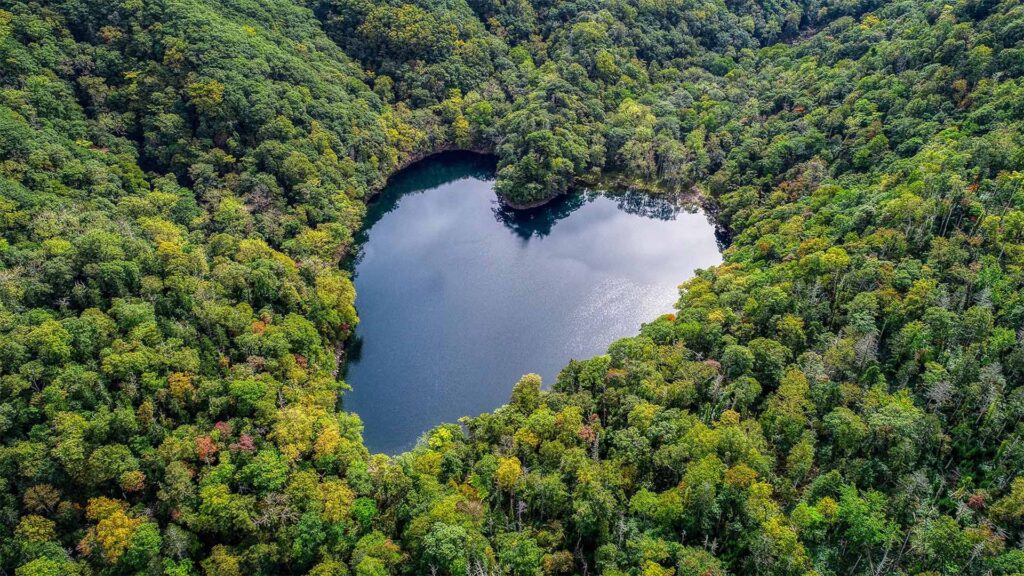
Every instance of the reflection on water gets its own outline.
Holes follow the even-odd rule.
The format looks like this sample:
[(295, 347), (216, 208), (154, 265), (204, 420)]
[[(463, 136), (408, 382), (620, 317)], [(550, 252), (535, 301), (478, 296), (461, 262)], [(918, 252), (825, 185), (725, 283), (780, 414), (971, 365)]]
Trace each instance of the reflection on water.
[(600, 198), (614, 201), (618, 209), (630, 214), (658, 220), (673, 220), (681, 212), (693, 214), (701, 211), (699, 205), (692, 199), (655, 196), (638, 190), (628, 190), (612, 192), (601, 192), (589, 190), (560, 197), (543, 206), (526, 210), (514, 210), (496, 202), (492, 209), (494, 217), (526, 241), (530, 238), (548, 236), (556, 223), (564, 219), (586, 204)]
[(559, 221), (567, 217), (589, 201), (588, 194), (573, 194), (557, 198), (543, 206), (525, 210), (513, 210), (497, 202), (494, 203), (491, 210), (496, 220), (503, 224), (524, 240), (528, 240), (533, 237), (543, 237), (549, 235), (554, 225)]
[(641, 323), (669, 310), (678, 296), (676, 286), (696, 270), (720, 262), (720, 252), (713, 228), (703, 213), (691, 206), (639, 193), (602, 194), (591, 192), (569, 195), (541, 208), (518, 212), (502, 208), (493, 193), (494, 160), (476, 155), (450, 154), (429, 159), (398, 175), (369, 207), (359, 255), (353, 262), (361, 322), (350, 350), (346, 379), (354, 389), (344, 396), (345, 408), (362, 416), (367, 444), (372, 450), (393, 453), (410, 448), (421, 433), (437, 424), (494, 409), (507, 401), (512, 385), (525, 372), (538, 372), (548, 384), (569, 360), (601, 354), (614, 339), (635, 334)]

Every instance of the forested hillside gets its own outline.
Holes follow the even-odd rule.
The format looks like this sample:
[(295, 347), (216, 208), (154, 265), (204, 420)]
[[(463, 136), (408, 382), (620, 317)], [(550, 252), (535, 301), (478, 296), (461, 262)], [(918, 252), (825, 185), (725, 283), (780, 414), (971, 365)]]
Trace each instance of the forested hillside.
[[(564, 2), (544, 0), (0, 0), (0, 572), (17, 576), (149, 574), (186, 575), (590, 574), (655, 576), (1024, 574), (1024, 6), (1017, 0), (621, 0)], [(342, 411), (344, 346), (357, 322), (355, 293), (344, 267), (369, 198), (401, 165), (446, 148), (487, 151), (499, 156), (498, 194), (513, 207), (541, 203), (578, 185), (597, 182), (703, 195), (731, 240), (724, 262), (682, 285), (676, 314), (657, 318), (598, 358), (571, 363), (549, 387), (528, 375), (515, 386), (508, 407), (430, 431), (413, 451), (394, 457), (367, 453), (358, 417)]]

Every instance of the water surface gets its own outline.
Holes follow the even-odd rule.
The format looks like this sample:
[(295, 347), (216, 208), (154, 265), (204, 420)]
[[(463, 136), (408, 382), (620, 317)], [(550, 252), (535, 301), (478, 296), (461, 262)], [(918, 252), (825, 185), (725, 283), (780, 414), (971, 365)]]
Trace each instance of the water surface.
[(438, 424), (489, 411), (507, 402), (513, 385), (523, 373), (537, 372), (549, 385), (568, 361), (601, 354), (618, 338), (635, 335), (641, 324), (669, 311), (678, 297), (677, 285), (699, 269), (719, 263), (721, 258), (713, 227), (703, 212), (639, 193), (611, 194), (579, 193), (524, 213), (502, 209), (493, 193), (494, 163), (487, 157), (465, 154), (447, 154), (428, 159), (397, 175), (369, 208), (360, 256), (354, 262), (358, 312), (361, 318), (345, 379), (354, 388), (344, 396), (345, 409), (359, 414), (365, 424), (364, 439), (373, 452), (395, 453), (411, 448), (421, 434)]

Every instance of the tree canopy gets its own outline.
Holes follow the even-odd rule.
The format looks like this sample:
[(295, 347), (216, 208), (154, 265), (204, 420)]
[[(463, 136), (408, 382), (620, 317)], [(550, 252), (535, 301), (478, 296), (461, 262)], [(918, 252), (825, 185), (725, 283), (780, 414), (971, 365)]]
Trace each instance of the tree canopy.
[[(0, 3), (0, 570), (17, 576), (146, 574), (191, 575), (588, 574), (656, 576), (1024, 574), (1024, 6), (1015, 0), (548, 1), (544, 0), (6, 0)], [(430, 153), (451, 149), (483, 150), (499, 156), (497, 192), (512, 207), (542, 203), (579, 185), (604, 183), (702, 195), (730, 240), (723, 263), (682, 284), (676, 313), (651, 320), (636, 336), (611, 343), (606, 355), (570, 363), (548, 387), (530, 374), (515, 385), (507, 407), (427, 432), (412, 451), (392, 457), (367, 453), (358, 417), (339, 409), (344, 346), (358, 322), (351, 280), (344, 267), (370, 197), (396, 170)]]

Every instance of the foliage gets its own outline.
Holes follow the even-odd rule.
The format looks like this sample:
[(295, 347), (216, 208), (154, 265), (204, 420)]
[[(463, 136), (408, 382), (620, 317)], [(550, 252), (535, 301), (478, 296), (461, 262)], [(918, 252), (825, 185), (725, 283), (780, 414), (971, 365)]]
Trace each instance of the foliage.
[[(676, 574), (1018, 574), (1024, 572), (1024, 58), (1024, 7), (1012, 0), (559, 2), (531, 1), (195, 0), (8, 0), (0, 7), (0, 570), (22, 576), (61, 574)], [(352, 283), (340, 264), (351, 252), (367, 200), (395, 170), (431, 152), (455, 148), (489, 151), (499, 156), (498, 191), (509, 205), (539, 204), (579, 184), (601, 180), (703, 194), (731, 240), (723, 262), (683, 284), (676, 313), (656, 319), (594, 359), (571, 362), (547, 390), (533, 374), (522, 378), (503, 409), (430, 431), (414, 450), (394, 457), (367, 454), (358, 417), (338, 410), (344, 345), (357, 322)]]

